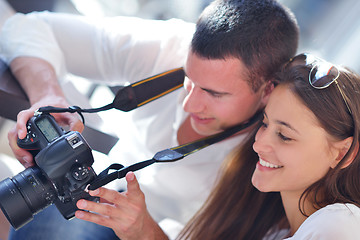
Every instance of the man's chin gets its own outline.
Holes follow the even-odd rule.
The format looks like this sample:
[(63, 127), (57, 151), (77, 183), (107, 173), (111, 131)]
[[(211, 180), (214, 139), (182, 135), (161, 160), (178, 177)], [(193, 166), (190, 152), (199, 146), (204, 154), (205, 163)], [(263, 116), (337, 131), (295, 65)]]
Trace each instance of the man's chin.
[(205, 137), (208, 136), (221, 132), (223, 130), (218, 130), (218, 129), (216, 130), (211, 128), (199, 127), (193, 126), (193, 128), (197, 134)]
[(191, 120), (191, 125), (193, 129), (197, 134), (205, 137), (208, 136), (221, 132), (222, 130), (210, 123), (206, 124), (202, 124), (198, 123), (192, 119)]

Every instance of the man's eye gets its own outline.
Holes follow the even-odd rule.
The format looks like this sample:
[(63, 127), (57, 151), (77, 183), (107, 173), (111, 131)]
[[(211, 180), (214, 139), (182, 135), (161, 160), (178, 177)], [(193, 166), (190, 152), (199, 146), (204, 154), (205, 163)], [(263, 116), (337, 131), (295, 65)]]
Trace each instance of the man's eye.
[(263, 128), (267, 128), (268, 127), (267, 123), (263, 122), (262, 122), (260, 127)]
[(216, 98), (218, 98), (222, 97), (222, 94), (216, 93), (210, 93), (210, 95)]
[(219, 98), (226, 94), (222, 93), (221, 93), (213, 91), (208, 89), (202, 88), (202, 90), (206, 92), (211, 96), (217, 98)]

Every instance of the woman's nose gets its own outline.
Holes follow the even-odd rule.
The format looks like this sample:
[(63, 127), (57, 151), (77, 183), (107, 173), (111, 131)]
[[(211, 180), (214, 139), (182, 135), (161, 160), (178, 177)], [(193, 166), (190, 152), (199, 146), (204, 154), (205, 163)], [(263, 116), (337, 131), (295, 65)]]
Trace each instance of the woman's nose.
[(256, 134), (255, 138), (255, 142), (253, 144), (253, 150), (258, 153), (264, 152), (268, 152), (272, 151), (272, 147), (271, 144), (269, 131), (263, 127), (261, 127)]

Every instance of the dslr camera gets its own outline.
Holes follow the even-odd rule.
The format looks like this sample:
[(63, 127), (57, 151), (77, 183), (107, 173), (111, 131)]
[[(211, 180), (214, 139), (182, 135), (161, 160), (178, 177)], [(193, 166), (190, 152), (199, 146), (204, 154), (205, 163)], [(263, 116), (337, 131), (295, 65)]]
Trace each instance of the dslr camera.
[(31, 118), (27, 124), (27, 136), (23, 139), (18, 139), (18, 146), (31, 152), (35, 160), (35, 166), (28, 168), (11, 178), (7, 178), (0, 182), (0, 207), (10, 223), (16, 230), (32, 220), (34, 215), (54, 203), (65, 219), (70, 219), (74, 217), (77, 210), (76, 203), (79, 199), (85, 199), (98, 202), (98, 198), (90, 196), (86, 190), (87, 186), (95, 179), (97, 175), (91, 166), (94, 161), (91, 149), (80, 133), (73, 131), (65, 132), (62, 128), (58, 126), (53, 117), (49, 114), (42, 113)]

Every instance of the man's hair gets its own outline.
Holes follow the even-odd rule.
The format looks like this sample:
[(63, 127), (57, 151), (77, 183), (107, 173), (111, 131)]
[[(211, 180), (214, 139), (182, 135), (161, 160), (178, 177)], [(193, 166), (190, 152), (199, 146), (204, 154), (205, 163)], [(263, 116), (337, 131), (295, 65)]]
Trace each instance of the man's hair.
[(272, 0), (214, 0), (203, 12), (198, 20), (195, 33), (192, 40), (191, 47), (191, 51), (201, 57), (209, 59), (222, 59), (234, 57), (239, 59), (247, 68), (248, 72), (244, 73), (251, 88), (256, 92), (263, 83), (273, 78), (273, 74), (279, 69), (282, 64), (286, 62), (295, 55), (298, 46), (299, 30), (295, 17), (290, 10), (286, 8), (276, 1)]

